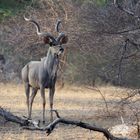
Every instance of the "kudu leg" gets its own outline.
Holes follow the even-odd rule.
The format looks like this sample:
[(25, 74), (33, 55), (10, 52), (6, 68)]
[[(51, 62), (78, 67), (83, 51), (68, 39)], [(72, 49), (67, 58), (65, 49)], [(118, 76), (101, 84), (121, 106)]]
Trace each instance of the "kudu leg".
[(44, 87), (41, 87), (40, 90), (42, 99), (43, 107), (43, 123), (45, 123), (45, 108), (46, 102), (45, 95), (45, 91)]
[(50, 110), (51, 116), (50, 117), (50, 121), (53, 121), (53, 100), (55, 89), (53, 88), (49, 90), (49, 94), (50, 106)]
[(38, 89), (34, 88), (32, 88), (32, 93), (30, 99), (29, 114), (29, 119), (31, 119), (32, 107), (34, 99), (37, 93)]
[(28, 118), (29, 116), (29, 100), (30, 92), (30, 88), (29, 84), (25, 84), (25, 89), (26, 97), (26, 101), (28, 112)]

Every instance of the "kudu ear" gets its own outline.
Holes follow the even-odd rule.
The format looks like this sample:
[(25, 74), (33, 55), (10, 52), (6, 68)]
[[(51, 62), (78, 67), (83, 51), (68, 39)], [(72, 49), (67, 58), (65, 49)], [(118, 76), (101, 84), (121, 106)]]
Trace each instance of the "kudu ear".
[(60, 39), (60, 44), (66, 44), (68, 41), (68, 36), (66, 35)]
[(50, 44), (51, 41), (49, 37), (43, 37), (43, 40), (44, 44)]

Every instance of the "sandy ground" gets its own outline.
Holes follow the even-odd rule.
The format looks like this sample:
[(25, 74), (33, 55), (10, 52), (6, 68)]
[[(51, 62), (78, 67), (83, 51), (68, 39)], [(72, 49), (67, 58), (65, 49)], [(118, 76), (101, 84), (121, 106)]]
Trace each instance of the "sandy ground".
[[(92, 90), (86, 87), (76, 87), (67, 85), (62, 89), (56, 89), (54, 100), (54, 109), (57, 109), (60, 115), (68, 119), (80, 120), (88, 123), (95, 124), (99, 126), (106, 127), (112, 126), (120, 122), (120, 118), (119, 114), (116, 114), (117, 108), (113, 109), (116, 106), (112, 103), (117, 103), (121, 98), (126, 96), (126, 89), (123, 89), (110, 86), (104, 87), (99, 87), (101, 93), (96, 90)], [(0, 124), (0, 140), (57, 140), (103, 140), (105, 139), (101, 134), (80, 128), (71, 126), (62, 125), (58, 125), (54, 132), (48, 136), (47, 136), (45, 132), (31, 131), (24, 130), (19, 126), (15, 124), (11, 123), (4, 123), (1, 119)], [(22, 117), (27, 115), (27, 108), (25, 102), (25, 95), (23, 85), (19, 84), (20, 85), (8, 84), (0, 84), (0, 105), (15, 114)], [(39, 91), (34, 102), (33, 107), (32, 118), (35, 120), (42, 120), (42, 102)], [(46, 90), (46, 121), (50, 121), (49, 120), (50, 115), (48, 110), (49, 108), (48, 94), (48, 90)], [(111, 117), (108, 117), (107, 110), (103, 99), (101, 94), (105, 97), (107, 102), (108, 108), (111, 113)]]

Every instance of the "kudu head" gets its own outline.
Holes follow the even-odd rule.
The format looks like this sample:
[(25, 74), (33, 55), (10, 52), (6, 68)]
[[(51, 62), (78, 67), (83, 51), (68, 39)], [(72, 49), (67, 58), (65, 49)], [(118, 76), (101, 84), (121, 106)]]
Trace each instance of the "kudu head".
[(62, 44), (66, 44), (68, 42), (68, 38), (67, 35), (64, 34), (66, 33), (60, 32), (59, 28), (61, 23), (61, 21), (59, 20), (57, 21), (55, 27), (56, 32), (58, 32), (58, 36), (56, 37), (54, 37), (51, 33), (47, 32), (41, 32), (39, 24), (35, 21), (36, 20), (26, 18), (24, 14), (24, 19), (29, 22), (33, 23), (35, 25), (37, 33), (38, 36), (42, 37), (45, 44), (49, 44), (50, 46), (50, 48), (48, 48), (52, 51), (51, 52), (58, 56), (62, 53), (63, 53), (64, 49), (62, 46)]

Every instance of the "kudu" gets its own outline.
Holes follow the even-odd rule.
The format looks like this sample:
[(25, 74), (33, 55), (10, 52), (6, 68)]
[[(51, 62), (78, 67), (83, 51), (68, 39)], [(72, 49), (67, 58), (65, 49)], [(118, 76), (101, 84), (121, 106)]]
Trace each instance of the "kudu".
[[(38, 90), (40, 89), (42, 99), (43, 103), (43, 122), (45, 122), (45, 106), (46, 102), (45, 95), (45, 88), (48, 88), (49, 90), (50, 111), (51, 113), (51, 120), (53, 120), (53, 99), (55, 91), (55, 85), (57, 76), (57, 72), (59, 63), (59, 56), (64, 50), (62, 44), (66, 44), (68, 40), (68, 37), (63, 32), (59, 32), (59, 26), (61, 22), (62, 21), (58, 21), (56, 24), (56, 31), (60, 34), (56, 38), (49, 33), (48, 32), (46, 33), (40, 31), (40, 27), (38, 23), (34, 20), (33, 19), (29, 19), (24, 16), (24, 19), (29, 22), (33, 23), (35, 26), (37, 31), (37, 35), (43, 37), (44, 41), (45, 44), (49, 44), (49, 48), (47, 54), (47, 56), (42, 59), (40, 60), (42, 61), (32, 61), (25, 65), (23, 68), (21, 73), (23, 82), (24, 82), (26, 95), (26, 100), (28, 111), (28, 118), (31, 119), (32, 107), (33, 102)], [(32, 88), (32, 93), (30, 97), (30, 94), (30, 88)]]

